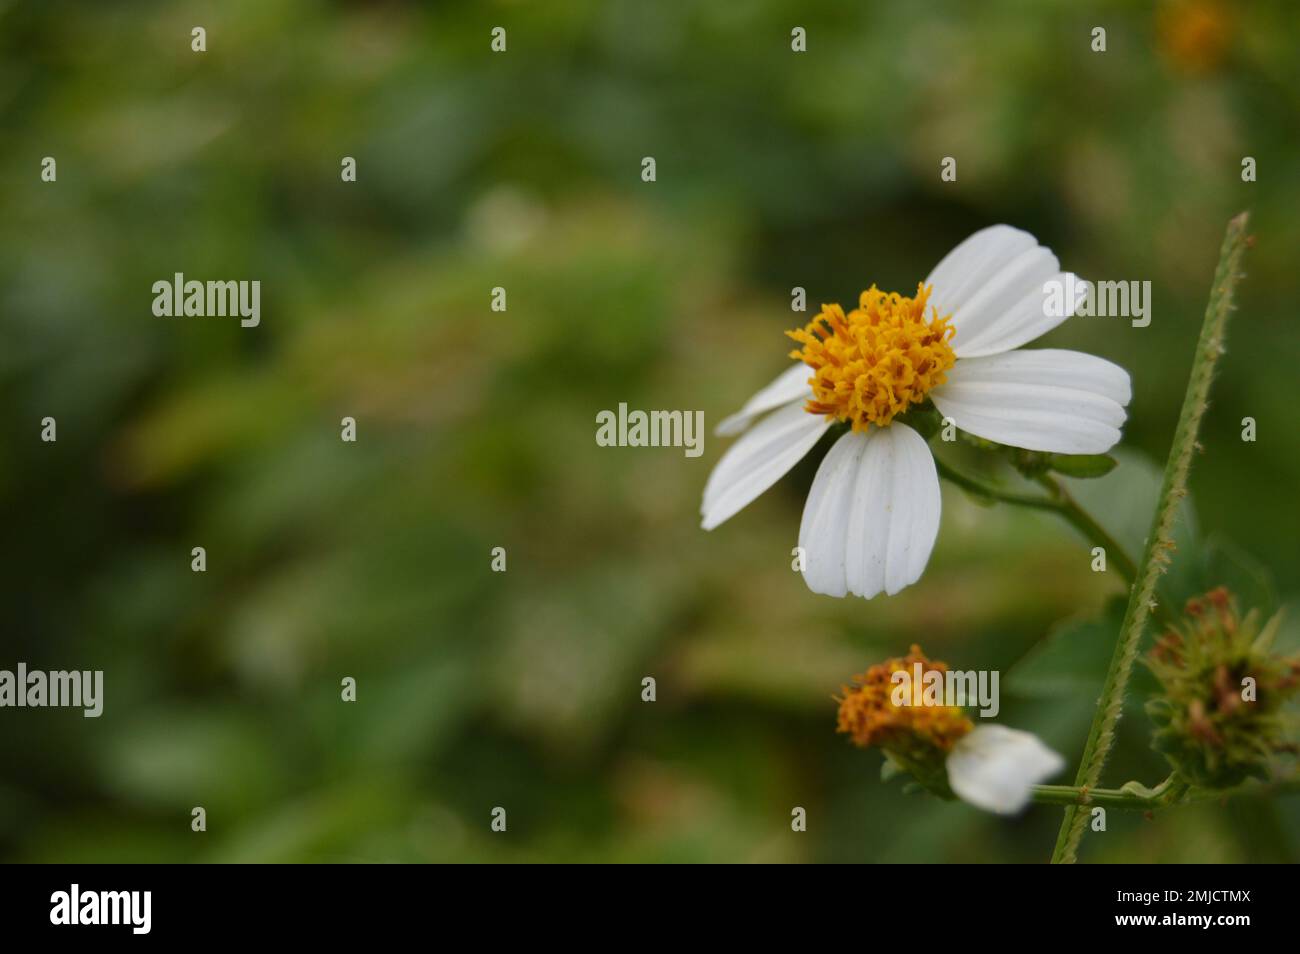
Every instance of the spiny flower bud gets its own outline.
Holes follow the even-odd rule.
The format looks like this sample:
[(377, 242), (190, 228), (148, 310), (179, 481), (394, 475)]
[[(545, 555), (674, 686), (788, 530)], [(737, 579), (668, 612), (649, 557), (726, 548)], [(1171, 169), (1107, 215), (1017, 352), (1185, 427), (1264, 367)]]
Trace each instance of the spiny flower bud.
[(1280, 615), (1260, 627), (1258, 610), (1241, 617), (1228, 591), (1221, 587), (1188, 602), (1184, 619), (1158, 638), (1145, 662), (1161, 684), (1161, 692), (1147, 703), (1147, 710), (1156, 725), (1153, 747), (1164, 754), (1179, 775), (1195, 786), (1218, 789), (1230, 788), (1252, 777), (1268, 779), (1279, 756), (1298, 751), (1291, 739), (1292, 719), (1283, 709), (1300, 687), (1300, 658), (1281, 658), (1269, 652), (1280, 623)]

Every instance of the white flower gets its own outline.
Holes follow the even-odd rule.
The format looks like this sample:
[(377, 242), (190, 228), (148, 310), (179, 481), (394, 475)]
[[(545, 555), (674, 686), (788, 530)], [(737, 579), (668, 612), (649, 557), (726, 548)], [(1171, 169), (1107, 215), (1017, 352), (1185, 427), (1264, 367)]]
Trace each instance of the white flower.
[[(1030, 733), (994, 725), (974, 725), (962, 706), (899, 689), (901, 684), (924, 685), (930, 677), (949, 673), (946, 664), (928, 659), (917, 644), (905, 656), (886, 660), (853, 677), (852, 684), (842, 686), (838, 702), (837, 731), (848, 735), (853, 743), (861, 748), (878, 747), (884, 751), (895, 769), (910, 773), (920, 785), (943, 796), (954, 795), (982, 809), (1002, 814), (1015, 814), (1029, 802), (1033, 787), (1064, 768), (1064, 760)], [(900, 677), (915, 673), (916, 682), (900, 682)]]
[(807, 329), (789, 334), (804, 347), (794, 354), (804, 362), (788, 369), (716, 428), (720, 436), (744, 433), (719, 461), (704, 488), (701, 526), (712, 530), (751, 502), (793, 467), (837, 420), (853, 425), (823, 458), (805, 505), (798, 539), (805, 556), (804, 579), (814, 592), (835, 596), (893, 594), (920, 578), (937, 537), (941, 504), (936, 466), (924, 438), (892, 417), (927, 398), (958, 428), (993, 442), (1031, 450), (1067, 454), (1102, 454), (1118, 442), (1131, 392), (1128, 373), (1111, 362), (1080, 352), (1053, 349), (1017, 350), (1072, 316), (1078, 298), (1048, 309), (1049, 282), (1082, 291), (1085, 284), (1059, 270), (1057, 258), (1026, 232), (998, 224), (979, 231), (956, 247), (937, 265), (912, 299), (871, 289), (863, 293), (859, 307), (846, 315), (839, 306), (826, 306)]
[(976, 727), (957, 741), (945, 760), (949, 786), (959, 798), (981, 809), (1000, 814), (1016, 814), (1029, 803), (1032, 787), (1064, 769), (1064, 759), (1031, 733), (995, 725)]

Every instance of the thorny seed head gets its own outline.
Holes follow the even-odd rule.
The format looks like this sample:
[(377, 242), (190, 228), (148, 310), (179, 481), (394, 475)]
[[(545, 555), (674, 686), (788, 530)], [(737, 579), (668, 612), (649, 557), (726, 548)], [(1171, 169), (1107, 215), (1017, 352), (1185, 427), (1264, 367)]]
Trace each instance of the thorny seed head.
[(1257, 610), (1241, 616), (1228, 590), (1220, 587), (1187, 602), (1183, 619), (1157, 638), (1145, 662), (1161, 683), (1161, 691), (1147, 703), (1147, 710), (1157, 727), (1153, 743), (1187, 782), (1205, 788), (1230, 788), (1251, 777), (1268, 778), (1280, 757), (1297, 753), (1293, 716), (1284, 709), (1300, 688), (1300, 657), (1284, 658), (1270, 652), (1281, 619), (1277, 616), (1261, 627)]

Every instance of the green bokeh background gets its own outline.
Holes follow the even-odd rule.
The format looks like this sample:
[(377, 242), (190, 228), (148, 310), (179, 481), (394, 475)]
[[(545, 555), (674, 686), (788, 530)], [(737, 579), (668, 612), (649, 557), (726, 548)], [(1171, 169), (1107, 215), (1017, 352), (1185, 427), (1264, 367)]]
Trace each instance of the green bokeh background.
[[(916, 642), (954, 667), (1003, 670), (1003, 722), (1038, 732), (1076, 765), (1115, 627), (1057, 624), (1099, 614), (1122, 590), (1114, 577), (1090, 572), (1088, 545), (1048, 517), (979, 506), (946, 486), (940, 539), (923, 581), (894, 598), (839, 601), (810, 594), (789, 561), (818, 453), (720, 530), (698, 529), (700, 490), (726, 443), (710, 436), (698, 460), (673, 449), (598, 448), (594, 414), (610, 407), (703, 410), (710, 428), (786, 365), (793, 285), (817, 302), (853, 300), (866, 285), (909, 290), (958, 240), (995, 221), (1030, 229), (1084, 277), (1153, 282), (1153, 323), (1076, 318), (1041, 343), (1093, 351), (1130, 369), (1135, 390), (1119, 470), (1081, 491), (1136, 554), (1179, 406), (1225, 222), (1249, 206), (1256, 238), (1192, 479), (1193, 500), (1168, 597), (1229, 581), (1262, 606), (1284, 605), (1300, 592), (1296, 386), (1300, 24), (1290, 3), (889, 3), (389, 2), (0, 3), (0, 491), (4, 538), (2, 667), (104, 669), (106, 712), (0, 709), (0, 857), (12, 860), (373, 861), (1045, 861), (1061, 812), (1044, 806), (1007, 821), (881, 783), (879, 757), (836, 736), (832, 695), (851, 674)], [(1110, 821), (1083, 843), (1087, 861), (1293, 861), (1300, 853), (1300, 800), (1252, 798)], [(151, 284), (180, 270), (189, 277), (262, 280), (262, 323), (153, 317)], [(1147, 751), (1140, 675), (1107, 781), (1163, 778), (1161, 760)], [(358, 419), (358, 443), (339, 441), (341, 416)], [(489, 52), (491, 27), (507, 28), (508, 53)], [(208, 572), (190, 572), (190, 547), (207, 548)], [(42, 156), (58, 159), (58, 183), (39, 180)], [(57, 444), (38, 440), (42, 417), (57, 418)], [(941, 157), (958, 158), (958, 181), (940, 182)], [(341, 157), (357, 158), (358, 182), (340, 182)], [(508, 809), (508, 832), (489, 831), (492, 807)], [(792, 27), (807, 28), (808, 53), (790, 52)], [(488, 309), (493, 286), (508, 289), (508, 312)], [(358, 679), (358, 702), (339, 700), (344, 675)], [(489, 571), (494, 546), (507, 547), (508, 572)], [(1242, 156), (1257, 158), (1258, 182), (1241, 182)], [(657, 158), (657, 182), (640, 181), (641, 157)], [(790, 831), (792, 807), (807, 808), (808, 832)], [(642, 677), (657, 678), (658, 702), (641, 702)], [(207, 53), (189, 49), (194, 25), (207, 28)], [(195, 805), (206, 807), (208, 832), (190, 832)], [(1091, 51), (1092, 27), (1107, 28), (1107, 52)], [(1258, 441), (1240, 440), (1244, 416), (1257, 420)]]

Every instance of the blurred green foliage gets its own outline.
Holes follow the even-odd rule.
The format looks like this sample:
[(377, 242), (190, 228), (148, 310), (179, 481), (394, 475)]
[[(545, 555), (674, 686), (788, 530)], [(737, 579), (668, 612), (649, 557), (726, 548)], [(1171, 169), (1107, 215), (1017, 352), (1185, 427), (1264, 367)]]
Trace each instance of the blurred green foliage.
[[(1300, 24), (1290, 3), (915, 3), (353, 2), (0, 3), (0, 505), (5, 533), (3, 667), (105, 669), (105, 714), (95, 721), (68, 710), (0, 710), (0, 854), (13, 860), (1045, 861), (1061, 812), (1041, 806), (1010, 822), (880, 784), (878, 759), (835, 736), (832, 693), (855, 672), (916, 642), (955, 667), (1008, 669), (1002, 720), (1038, 732), (1076, 763), (1114, 631), (1089, 623), (1120, 591), (1113, 577), (1090, 573), (1086, 543), (1046, 517), (979, 506), (947, 488), (939, 543), (924, 580), (895, 598), (843, 602), (812, 595), (788, 562), (817, 455), (717, 532), (698, 530), (698, 498), (722, 441), (690, 460), (676, 450), (597, 448), (595, 412), (618, 406), (705, 410), (710, 427), (784, 367), (791, 286), (806, 286), (811, 303), (852, 299), (866, 285), (908, 289), (969, 231), (1001, 220), (1030, 230), (1084, 277), (1153, 282), (1151, 327), (1110, 319), (1071, 320), (1043, 343), (1100, 353), (1130, 369), (1135, 386), (1121, 467), (1096, 483), (1093, 504), (1136, 553), (1179, 404), (1223, 226), (1247, 206), (1258, 237), (1192, 479), (1197, 544), (1179, 550), (1171, 597), (1234, 574), (1259, 600), (1294, 601), (1300, 586), (1300, 446), (1295, 439)], [(1246, 800), (1178, 809), (1152, 821), (1112, 814), (1108, 833), (1085, 838), (1083, 858), (1096, 861), (1294, 861), (1300, 854), (1300, 805)], [(197, 278), (261, 279), (263, 323), (152, 317), (150, 284), (180, 271)], [(1136, 697), (1107, 778), (1163, 777)], [(958, 182), (939, 181), (940, 157), (958, 157)], [(339, 441), (341, 416), (358, 419), (358, 443)], [(37, 439), (44, 416), (58, 418), (58, 444)], [(489, 572), (492, 547), (508, 548), (508, 573)], [(40, 182), (41, 157), (57, 157), (58, 183)], [(508, 28), (508, 53), (488, 51), (495, 25)], [(190, 547), (207, 548), (207, 573), (190, 572)], [(807, 834), (789, 831), (794, 805), (808, 808)], [(508, 808), (508, 834), (488, 830), (496, 805)], [(508, 312), (489, 311), (492, 287), (508, 288)], [(340, 182), (341, 157), (357, 158), (358, 182)], [(209, 831), (190, 833), (193, 805), (206, 807)], [(808, 53), (790, 52), (792, 27), (807, 28)], [(639, 701), (643, 676), (658, 679), (658, 702)], [(339, 683), (356, 677), (358, 702), (340, 702)], [(207, 53), (189, 49), (194, 25), (207, 28)], [(1242, 417), (1258, 420), (1258, 442), (1241, 442)], [(658, 182), (639, 179), (645, 155), (657, 157)], [(1258, 159), (1258, 182), (1240, 181), (1245, 155)], [(1089, 48), (1096, 25), (1107, 28), (1107, 52)]]

